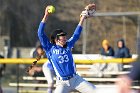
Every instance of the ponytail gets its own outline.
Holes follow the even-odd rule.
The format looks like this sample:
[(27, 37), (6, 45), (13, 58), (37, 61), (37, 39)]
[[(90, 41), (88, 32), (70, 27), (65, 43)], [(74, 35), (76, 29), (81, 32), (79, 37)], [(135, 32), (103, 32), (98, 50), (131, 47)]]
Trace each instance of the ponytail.
[(56, 44), (55, 41), (55, 37), (51, 35), (50, 40), (50, 41), (52, 44)]

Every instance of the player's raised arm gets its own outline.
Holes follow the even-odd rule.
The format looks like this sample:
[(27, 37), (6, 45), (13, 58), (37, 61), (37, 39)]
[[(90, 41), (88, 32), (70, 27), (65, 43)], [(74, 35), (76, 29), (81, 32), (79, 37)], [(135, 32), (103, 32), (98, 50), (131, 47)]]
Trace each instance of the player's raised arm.
[(68, 41), (70, 47), (73, 47), (75, 43), (79, 38), (82, 31), (82, 26), (84, 22), (85, 19), (90, 17), (94, 15), (95, 13), (96, 7), (95, 9), (95, 4), (90, 4), (86, 6), (84, 12), (83, 10), (80, 16), (80, 20), (78, 25), (75, 30), (73, 35)]
[(78, 25), (82, 26), (82, 25), (84, 21), (84, 19), (88, 18), (93, 17), (96, 11), (96, 6), (94, 3), (90, 4), (86, 6), (84, 12), (83, 10), (80, 16), (80, 21)]
[(40, 42), (44, 49), (45, 48), (47, 50), (49, 50), (51, 48), (52, 44), (51, 45), (50, 41), (46, 35), (44, 31), (46, 23), (47, 20), (49, 15), (48, 10), (48, 5), (45, 10), (45, 12), (44, 17), (43, 17), (38, 29), (38, 35)]
[(44, 17), (43, 17), (41, 22), (46, 23), (47, 20), (49, 15), (48, 11), (48, 7), (50, 6), (47, 6), (45, 10), (45, 12)]

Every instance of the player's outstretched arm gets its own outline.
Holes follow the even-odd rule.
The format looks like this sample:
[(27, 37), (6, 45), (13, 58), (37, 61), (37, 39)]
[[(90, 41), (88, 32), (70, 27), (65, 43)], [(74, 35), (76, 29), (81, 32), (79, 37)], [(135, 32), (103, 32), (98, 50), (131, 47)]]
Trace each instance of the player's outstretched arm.
[(48, 7), (50, 6), (47, 6), (45, 10), (45, 13), (43, 17), (41, 22), (46, 23), (47, 20), (49, 15), (48, 11)]
[(45, 50), (49, 50), (51, 48), (52, 44), (51, 45), (50, 41), (46, 35), (44, 31), (45, 29), (45, 25), (49, 15), (48, 11), (48, 7), (50, 6), (47, 6), (45, 10), (45, 13), (39, 26), (38, 31), (38, 36), (41, 44)]
[(81, 16), (80, 19), (79, 24), (77, 25), (82, 26), (84, 21), (86, 17), (85, 16)]
[(83, 23), (86, 18), (89, 18), (94, 16), (96, 11), (96, 5), (94, 3), (90, 3), (92, 4), (89, 4), (86, 6), (84, 12), (83, 10), (80, 16), (80, 20), (79, 24), (81, 27)]
[(85, 19), (90, 17), (93, 16), (93, 15), (95, 11), (95, 4), (91, 4), (87, 5), (84, 11), (83, 10), (80, 16), (80, 20), (78, 25), (75, 30), (73, 36), (68, 40), (70, 48), (71, 47), (73, 47), (75, 43), (79, 38), (82, 31), (82, 26), (84, 22)]

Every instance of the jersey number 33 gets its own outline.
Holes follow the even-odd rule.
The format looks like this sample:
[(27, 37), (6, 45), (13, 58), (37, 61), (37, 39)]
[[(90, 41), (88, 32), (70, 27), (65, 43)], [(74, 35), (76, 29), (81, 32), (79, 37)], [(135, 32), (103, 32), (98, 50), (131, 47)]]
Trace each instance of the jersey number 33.
[(69, 60), (68, 55), (65, 55), (57, 57), (59, 58), (59, 63), (62, 63), (70, 61)]

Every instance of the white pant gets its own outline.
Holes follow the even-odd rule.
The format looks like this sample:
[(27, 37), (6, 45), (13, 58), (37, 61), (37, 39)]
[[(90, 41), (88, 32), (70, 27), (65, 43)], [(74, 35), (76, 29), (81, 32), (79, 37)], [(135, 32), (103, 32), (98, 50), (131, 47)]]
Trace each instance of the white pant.
[(51, 70), (50, 67), (49, 69), (45, 63), (42, 67), (42, 69), (46, 79), (47, 79), (48, 85), (48, 92), (46, 93), (52, 93), (52, 89), (54, 84), (54, 80), (55, 74), (54, 70)]
[(96, 87), (90, 83), (88, 82), (78, 75), (75, 76), (69, 80), (64, 80), (66, 81), (61, 80), (57, 80), (56, 82), (56, 86), (55, 93), (67, 93), (71, 92), (71, 91), (76, 89), (77, 90), (82, 93), (95, 93), (95, 91)]

